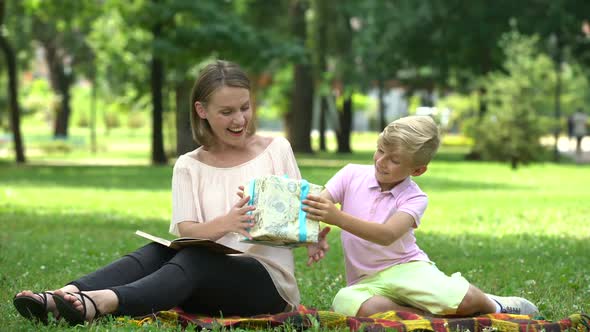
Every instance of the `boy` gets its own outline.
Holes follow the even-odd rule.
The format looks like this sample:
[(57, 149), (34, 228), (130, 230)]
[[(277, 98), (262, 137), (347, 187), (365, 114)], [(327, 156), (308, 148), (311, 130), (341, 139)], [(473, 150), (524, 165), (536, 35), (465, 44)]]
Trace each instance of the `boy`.
[[(538, 313), (537, 307), (525, 299), (516, 297), (500, 297), (486, 294), (471, 284), (458, 273), (448, 276), (438, 270), (425, 253), (417, 246), (413, 229), (418, 227), (422, 216), (427, 206), (427, 197), (410, 177), (424, 174), (439, 145), (439, 133), (435, 122), (429, 116), (408, 116), (390, 123), (379, 136), (377, 149), (374, 155), (374, 165), (347, 165), (328, 181), (326, 188), (319, 196), (310, 195), (303, 202), (309, 218), (340, 227), (346, 267), (347, 286), (338, 292), (333, 302), (333, 310), (351, 316), (369, 316), (375, 313), (391, 310), (409, 311), (421, 314), (464, 316), (497, 312), (527, 314)], [(336, 208), (335, 203), (340, 203), (342, 210)]]

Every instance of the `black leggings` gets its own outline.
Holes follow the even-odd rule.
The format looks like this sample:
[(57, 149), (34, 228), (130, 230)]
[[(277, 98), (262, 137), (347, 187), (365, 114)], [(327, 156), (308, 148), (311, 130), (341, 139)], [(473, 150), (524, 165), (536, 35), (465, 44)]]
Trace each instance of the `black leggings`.
[(201, 247), (189, 247), (178, 251), (156, 243), (151, 243), (125, 256), (102, 268), (70, 283), (83, 291), (109, 289), (115, 292), (119, 300), (119, 305), (115, 315), (141, 316), (179, 306), (186, 312), (213, 315), (233, 315), (248, 316), (282, 312), (287, 305), (277, 291), (266, 269), (255, 258), (244, 256), (230, 256), (213, 252)]

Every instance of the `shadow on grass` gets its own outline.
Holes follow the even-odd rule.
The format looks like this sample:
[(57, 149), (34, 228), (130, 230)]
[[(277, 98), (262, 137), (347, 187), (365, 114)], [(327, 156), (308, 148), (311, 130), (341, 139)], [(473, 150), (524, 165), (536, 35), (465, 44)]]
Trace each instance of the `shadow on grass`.
[[(0, 165), (0, 183), (15, 186), (34, 186), (39, 188), (56, 186), (78, 188), (94, 188), (132, 190), (170, 190), (170, 186), (172, 174), (172, 166), (161, 167), (145, 166), (28, 166)], [(465, 181), (458, 179), (451, 179), (430, 174), (426, 177), (418, 177), (414, 179), (426, 191), (498, 190), (503, 189), (527, 189), (526, 187), (508, 183), (484, 181)], [(300, 169), (303, 177), (309, 181), (319, 184), (325, 184), (344, 164), (333, 163), (329, 160), (314, 160), (301, 158)]]
[(172, 167), (136, 166), (26, 166), (6, 166), (0, 164), (0, 182), (9, 185), (32, 185), (40, 187), (62, 186), (73, 187), (93, 187), (111, 189), (136, 189), (169, 190), (172, 176)]
[[(368, 164), (372, 163), (374, 151), (355, 151), (351, 153), (317, 152), (312, 154), (301, 153), (297, 153), (296, 156), (298, 162), (302, 161), (306, 162), (311, 161), (319, 162), (320, 164), (324, 161), (337, 162), (343, 165), (350, 163), (355, 163)], [(470, 151), (466, 147), (444, 146), (436, 153), (434, 160), (454, 162), (464, 162), (466, 154)]]
[(495, 190), (524, 190), (532, 188), (527, 186), (504, 183), (500, 182), (466, 181), (428, 175), (426, 178), (417, 177), (412, 179), (417, 183), (418, 183), (421, 189), (427, 193), (436, 191), (438, 192), (461, 191), (472, 191)]
[[(422, 190), (426, 192), (437, 191), (471, 191), (475, 190), (479, 191), (488, 190), (526, 190), (531, 188), (531, 187), (503, 182), (479, 181), (452, 179), (429, 174), (423, 177), (416, 177), (412, 179), (419, 184)], [(324, 185), (326, 182), (342, 168), (341, 166), (322, 166), (318, 165), (310, 166), (300, 166), (300, 170), (303, 178), (313, 183)]]

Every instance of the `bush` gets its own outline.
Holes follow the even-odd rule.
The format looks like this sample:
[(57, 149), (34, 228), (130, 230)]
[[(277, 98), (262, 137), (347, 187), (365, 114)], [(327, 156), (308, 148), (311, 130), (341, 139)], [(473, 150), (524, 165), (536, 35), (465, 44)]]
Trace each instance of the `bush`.
[(87, 113), (85, 112), (81, 112), (78, 118), (77, 122), (77, 126), (81, 128), (88, 128), (90, 125), (90, 121)]
[(144, 114), (140, 112), (132, 112), (128, 114), (127, 125), (130, 129), (138, 129), (143, 128), (146, 124), (146, 122)]
[(105, 126), (107, 130), (115, 128), (119, 128), (121, 125), (119, 116), (116, 112), (112, 111), (110, 112), (106, 112), (104, 116)]
[(73, 151), (74, 148), (72, 144), (66, 140), (58, 139), (59, 140), (54, 140), (40, 143), (39, 147), (44, 153), (49, 154), (55, 154), (59, 153), (64, 154), (68, 154)]
[(550, 81), (554, 76), (551, 59), (547, 56), (539, 53), (536, 37), (523, 36), (516, 32), (511, 32), (502, 40), (502, 46), (506, 54), (506, 59), (504, 65), (504, 71), (491, 73), (484, 80), (484, 85), (487, 91), (488, 109), (483, 117), (472, 122), (469, 129), (474, 139), (474, 151), (480, 154), (483, 159), (488, 160), (508, 161), (514, 169), (520, 164), (524, 164), (541, 159), (543, 155), (543, 148), (540, 141), (541, 136), (551, 131), (543, 120), (543, 110), (552, 94)]

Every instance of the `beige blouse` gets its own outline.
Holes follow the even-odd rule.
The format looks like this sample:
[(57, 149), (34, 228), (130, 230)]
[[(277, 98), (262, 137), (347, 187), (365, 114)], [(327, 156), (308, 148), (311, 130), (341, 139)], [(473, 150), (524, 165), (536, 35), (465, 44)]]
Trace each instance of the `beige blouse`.
[[(236, 193), (239, 185), (246, 185), (251, 178), (264, 175), (286, 175), (291, 178), (300, 179), (301, 177), (289, 142), (283, 137), (275, 137), (263, 152), (254, 158), (238, 166), (226, 168), (220, 168), (207, 165), (189, 156), (194, 155), (194, 151), (179, 157), (174, 167), (172, 182), (172, 218), (169, 232), (179, 237), (178, 223), (185, 221), (206, 222), (228, 213), (233, 206), (239, 199)], [(244, 243), (240, 242), (242, 235), (235, 233), (229, 233), (216, 241), (229, 247), (242, 251), (246, 255), (255, 258), (265, 267), (272, 279), (277, 290), (284, 300), (289, 304), (286, 310), (294, 310), (300, 302), (300, 296), (294, 273), (294, 261), (291, 249)]]

